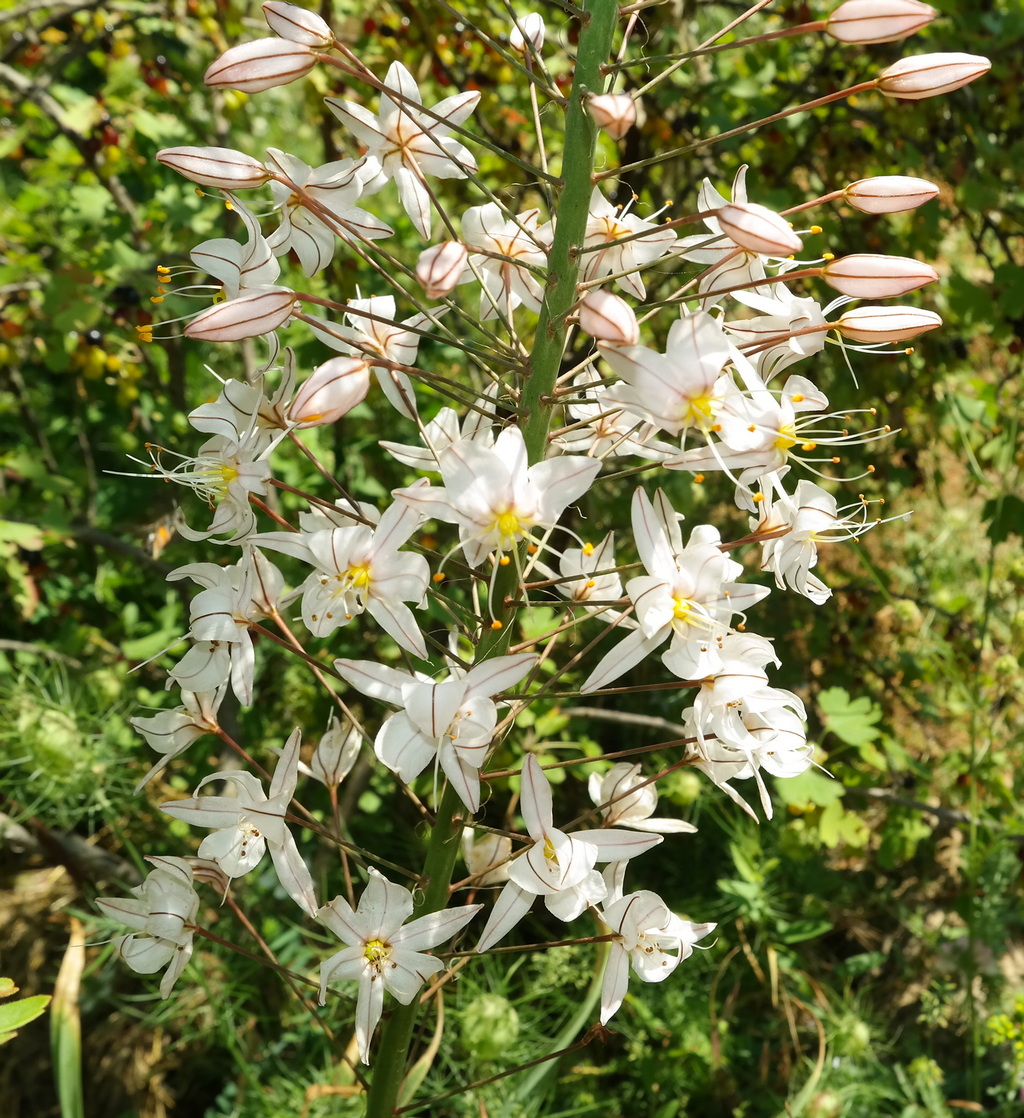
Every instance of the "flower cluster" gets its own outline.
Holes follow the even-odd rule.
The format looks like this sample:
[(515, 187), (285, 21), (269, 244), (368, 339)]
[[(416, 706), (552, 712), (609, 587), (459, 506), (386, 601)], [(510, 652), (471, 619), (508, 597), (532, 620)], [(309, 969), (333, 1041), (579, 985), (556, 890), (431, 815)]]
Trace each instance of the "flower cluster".
[[(319, 15), (277, 0), (263, 4), (273, 36), (231, 48), (207, 70), (207, 84), (254, 92), (299, 79), (319, 64), (365, 85), (378, 103), (327, 97), (352, 154), (317, 167), (273, 147), (261, 158), (223, 147), (165, 149), (160, 162), (223, 196), (244, 227), (245, 243), (217, 237), (192, 250), (192, 264), (216, 280), (213, 303), (185, 324), (185, 335), (216, 342), (265, 337), (268, 357), (254, 378), (229, 381), (188, 419), (208, 439), (193, 458), (152, 447), (150, 472), (198, 492), (213, 516), (182, 535), (238, 550), (227, 563), (191, 562), (169, 576), (196, 582), (186, 651), (167, 672), (182, 704), (134, 724), (160, 756), (147, 781), (207, 733), (254, 761), (217, 720), (228, 687), (247, 706), (260, 690), (253, 639), (266, 633), (298, 653), (341, 714), (305, 764), (298, 729), (280, 751), (268, 793), (256, 773), (232, 769), (204, 777), (193, 796), (162, 805), (169, 816), (211, 830), (198, 849), (231, 886), (269, 855), (284, 893), (346, 945), (320, 965), (320, 1002), (337, 983), (356, 982), (355, 1041), (366, 1063), (388, 991), (399, 1003), (394, 1019), (409, 1022), (423, 984), (452, 978), (435, 948), (460, 936), (485, 903), (468, 903), (450, 884), (463, 827), (468, 889), (498, 886), (474, 950), (489, 952), (534, 909), (569, 924), (590, 910), (610, 945), (599, 1019), (605, 1024), (624, 1004), (630, 967), (642, 982), (663, 981), (716, 926), (685, 920), (652, 890), (623, 891), (633, 858), (696, 828), (681, 818), (655, 816), (659, 778), (690, 765), (756, 818), (735, 784), (752, 779), (762, 814), (772, 817), (769, 782), (803, 773), (814, 760), (800, 697), (772, 685), (768, 669), (780, 663), (771, 639), (755, 632), (759, 601), (789, 590), (823, 606), (831, 591), (815, 569), (821, 545), (855, 537), (874, 525), (865, 497), (842, 507), (835, 493), (847, 449), (885, 436), (884, 424), (852, 432), (854, 410), (834, 411), (816, 379), (814, 359), (829, 340), (880, 350), (940, 325), (932, 311), (886, 304), (938, 278), (929, 264), (898, 256), (858, 253), (805, 260), (805, 234), (759, 201), (744, 167), (726, 195), (706, 179), (690, 216), (669, 221), (640, 202), (613, 205), (614, 168), (593, 176), (596, 126), (617, 142), (637, 122), (637, 102), (600, 69), (612, 53), (615, 19), (591, 21), (570, 99), (549, 82), (544, 20), (534, 12), (513, 19), (507, 42), (537, 108), (539, 188), (528, 195), (483, 184), (476, 161), (487, 131), (472, 126), (481, 95), (462, 91), (428, 106), (410, 72), (397, 61), (379, 78), (348, 50)], [(544, 767), (513, 731), (526, 706), (555, 694), (560, 680), (603, 703), (643, 688), (657, 662), (688, 695), (664, 769), (621, 761), (590, 777), (591, 811), (565, 823)], [(366, 890), (322, 904), (295, 834), (318, 818), (296, 799), (300, 773), (326, 784), (336, 813), (338, 786), (363, 754), (377, 763), (415, 803), (429, 829), (427, 861), (409, 889), (386, 880), (335, 819), (334, 837), (365, 866)], [(358, 499), (335, 477), (330, 499), (285, 485), (277, 463), (309, 428), (333, 423), (365, 402), (377, 411), (381, 450), (412, 475), (380, 500)], [(146, 973), (167, 965), (165, 995), (188, 961), (198, 909), (188, 862), (164, 857), (133, 900), (101, 902), (134, 930), (119, 946), (128, 964)], [(917, 0), (849, 0), (812, 28), (846, 44), (890, 41), (912, 33), (934, 14)], [(912, 55), (853, 90), (914, 98), (955, 89), (983, 73), (986, 62), (966, 55)], [(666, 489), (681, 474), (723, 476), (751, 531), (732, 541), (712, 522), (687, 525)], [(936, 196), (933, 184), (898, 175), (859, 180), (799, 208), (838, 202), (870, 215), (910, 210)], [(293, 257), (306, 278), (320, 274), (339, 252), (390, 290), (336, 301), (282, 283), (282, 263)], [(301, 381), (294, 354), (276, 336), (283, 328), (307, 330), (334, 352)], [(608, 475), (634, 459), (662, 482), (630, 488), (630, 524), (606, 522), (622, 481)], [(549, 174), (538, 97), (565, 114), (563, 179)], [(414, 235), (401, 237), (368, 207), (392, 182)], [(459, 377), (420, 350), (429, 337), (465, 355)], [(546, 632), (520, 630), (520, 619), (541, 602), (557, 619)], [(333, 656), (325, 650), (366, 630), (367, 657)], [(462, 211), (444, 198), (438, 180), (461, 180)], [(240, 201), (239, 191), (268, 190), (270, 207)], [(265, 550), (294, 565), (293, 588)], [(230, 795), (197, 794), (212, 780), (226, 782)], [(312, 652), (291, 627), (293, 611), (313, 642)], [(626, 19), (618, 57), (636, 48)], [(584, 539), (591, 517), (603, 538)], [(164, 299), (174, 273), (161, 268)], [(822, 283), (839, 297), (819, 301)]]

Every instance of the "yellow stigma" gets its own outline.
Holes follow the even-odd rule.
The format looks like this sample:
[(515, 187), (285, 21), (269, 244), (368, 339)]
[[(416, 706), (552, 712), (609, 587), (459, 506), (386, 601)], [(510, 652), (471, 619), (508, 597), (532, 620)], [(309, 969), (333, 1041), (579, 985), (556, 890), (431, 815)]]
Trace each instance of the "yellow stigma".
[(390, 945), (379, 939), (365, 941), (364, 948), (364, 956), (372, 965), (378, 965), (382, 962), (387, 959), (390, 954)]
[(524, 529), (520, 520), (513, 512), (507, 511), (497, 517), (492, 528), (499, 536), (503, 544), (507, 541), (513, 541), (522, 534)]
[(692, 622), (691, 614), (693, 606), (692, 600), (684, 598), (673, 598), (673, 616), (675, 620), (687, 622)]
[(793, 448), (797, 443), (795, 428), (793, 425), (785, 425), (779, 428), (779, 436), (775, 439), (774, 444), (775, 448), (784, 453)]
[(359, 590), (363, 590), (367, 588), (370, 582), (370, 570), (368, 565), (353, 565), (348, 568), (346, 575), (352, 586)]
[(684, 418), (684, 423), (700, 425), (702, 420), (710, 419), (712, 415), (712, 397), (706, 393), (690, 398)]

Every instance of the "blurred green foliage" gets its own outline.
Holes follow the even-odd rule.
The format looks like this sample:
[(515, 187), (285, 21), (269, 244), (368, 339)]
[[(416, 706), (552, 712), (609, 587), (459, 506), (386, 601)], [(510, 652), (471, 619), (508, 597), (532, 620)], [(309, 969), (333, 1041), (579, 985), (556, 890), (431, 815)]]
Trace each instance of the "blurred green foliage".
[[(851, 355), (862, 395), (899, 434), (886, 445), (863, 492), (911, 518), (822, 556), (839, 612), (775, 594), (759, 609), (758, 630), (775, 634), (786, 666), (778, 680), (807, 699), (823, 771), (774, 785), (777, 819), (758, 827), (688, 772), (667, 780), (662, 798), (702, 828), (639, 870), (682, 912), (719, 922), (719, 941), (662, 985), (631, 993), (611, 1033), (527, 1081), (528, 1072), (440, 1105), (431, 1114), (493, 1115), (923, 1116), (954, 1114), (949, 1100), (974, 1100), (1007, 1117), (1019, 1111), (1021, 1006), (1011, 998), (1024, 976), (1020, 891), (1024, 496), (1020, 482), (1024, 120), (1024, 11), (1017, 0), (975, 5), (935, 0), (943, 15), (909, 49), (987, 52), (994, 67), (984, 82), (938, 101), (890, 102), (870, 93), (625, 176), (645, 207), (690, 208), (705, 174), (722, 188), (749, 162), (752, 198), (782, 208), (872, 174), (919, 174), (941, 185), (939, 202), (907, 215), (869, 218), (841, 207), (813, 212), (821, 252), (894, 252), (936, 260), (945, 282), (919, 298), (947, 322), (910, 356)], [(233, 216), (155, 163), (155, 151), (170, 144), (229, 144), (257, 155), (275, 144), (317, 164), (338, 154), (318, 99), (335, 88), (319, 70), (304, 85), (251, 97), (202, 87), (205, 64), (260, 24), (258, 7), (229, 0), (70, 2), (0, 11), (0, 157), (0, 584), (8, 604), (0, 653), (0, 812), (36, 839), (20, 847), (6, 830), (0, 859), (2, 968), (49, 990), (61, 953), (60, 911), (89, 899), (109, 869), (66, 853), (69, 834), (141, 868), (140, 852), (195, 843), (188, 827), (167, 833), (151, 802), (130, 792), (151, 761), (126, 717), (167, 703), (159, 653), (187, 629), (187, 598), (162, 580), (170, 566), (202, 556), (172, 539), (176, 494), (133, 473), (148, 441), (179, 441), (186, 411), (212, 392), (206, 362), (225, 377), (255, 364), (252, 350), (229, 354), (178, 339), (140, 347), (133, 327), (152, 321), (156, 265), (177, 266), (202, 237), (238, 234)], [(360, 1103), (337, 1048), (280, 981), (252, 962), (201, 948), (180, 996), (161, 1004), (112, 963), (109, 946), (92, 955), (83, 1009), (91, 1103), (104, 1115), (358, 1115)], [(824, 38), (779, 40), (693, 63), (644, 98), (646, 119), (606, 161), (634, 162), (864, 79), (905, 53), (901, 43), (849, 49)], [(468, 967), (446, 1004), (449, 1028), (423, 1087), (427, 1095), (541, 1055), (573, 1020), (592, 976), (593, 954), (576, 947), (534, 956), (510, 969)], [(435, 92), (481, 88), (479, 120), (493, 143), (515, 155), (532, 142), (512, 70), (442, 4), (337, 2), (323, 13), (374, 70), (399, 57)], [(327, 706), (300, 665), (259, 645), (259, 709), (237, 715), (245, 742), (279, 745), (294, 724), (326, 726)], [(405, 477), (374, 451), (379, 432), (364, 407), (315, 444), (357, 495), (377, 500)], [(522, 731), (558, 757), (652, 744), (650, 729), (572, 717), (554, 703), (519, 720)], [(641, 13), (648, 54), (687, 50), (739, 8), (686, 0)], [(397, 852), (417, 842), (415, 815), (392, 810), (391, 782), (366, 772), (355, 786), (351, 830)], [(257, 930), (285, 965), (310, 973), (324, 944), (266, 908)], [(675, 478), (672, 498), (690, 517), (727, 516), (724, 491)], [(1, 1078), (7, 1116), (56, 1114), (54, 1099)], [(749, 33), (826, 14), (797, 0), (777, 5)], [(329, 281), (340, 294), (374, 293), (372, 274), (337, 264)], [(201, 748), (164, 777), (182, 793), (210, 768)], [(825, 354), (821, 383), (844, 400), (854, 395), (844, 361)], [(677, 721), (680, 699), (653, 692), (642, 713)], [(486, 154), (480, 164), (518, 201), (515, 171)], [(42, 1085), (46, 1058), (24, 1034), (14, 1045)], [(72, 876), (60, 898), (37, 891), (60, 862)], [(210, 909), (205, 924), (246, 943), (227, 910)], [(270, 873), (247, 883), (254, 913), (276, 884)], [(595, 533), (627, 507), (626, 489), (615, 507), (588, 510)], [(569, 778), (559, 793), (581, 812), (587, 793)], [(288, 483), (314, 487), (312, 467), (295, 462)], [(497, 29), (506, 17), (480, 5), (470, 15)], [(345, 631), (315, 655), (347, 655)], [(315, 362), (317, 346), (296, 336), (300, 361)], [(457, 358), (438, 344), (430, 353), (441, 371)], [(315, 873), (337, 872), (307, 843)], [(630, 69), (626, 88), (640, 88), (650, 72)], [(553, 7), (545, 12), (557, 36), (566, 22)], [(541, 990), (559, 1009), (541, 1012)]]

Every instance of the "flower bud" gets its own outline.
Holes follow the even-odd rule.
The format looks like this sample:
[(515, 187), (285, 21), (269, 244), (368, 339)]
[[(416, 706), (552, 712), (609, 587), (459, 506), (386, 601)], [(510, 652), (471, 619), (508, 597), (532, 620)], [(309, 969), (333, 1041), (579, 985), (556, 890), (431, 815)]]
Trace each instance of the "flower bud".
[(907, 37), (930, 23), (938, 14), (935, 9), (919, 0), (845, 0), (826, 20), (825, 32), (837, 41), (853, 44), (870, 44), (894, 41)]
[(212, 147), (179, 147), (163, 149), (157, 153), (157, 160), (192, 181), (201, 185), (228, 190), (253, 188), (263, 185), (271, 177), (266, 167), (254, 158), (231, 149)]
[(313, 777), (329, 787), (337, 787), (351, 771), (359, 755), (361, 747), (361, 736), (351, 722), (346, 729), (332, 716), (328, 727), (311, 759), (309, 767)]
[(517, 17), (518, 25), (513, 24), (509, 37), (509, 43), (512, 49), (520, 54), (526, 55), (530, 49), (527, 45), (528, 42), (535, 53), (540, 53), (545, 39), (545, 24), (542, 16), (534, 11), (522, 17)]
[(256, 40), (230, 48), (209, 66), (203, 80), (209, 86), (222, 87), (252, 93), (288, 83), (303, 76), (313, 68), (315, 60), (309, 47), (292, 41), (276, 37)]
[(586, 100), (586, 108), (595, 123), (612, 139), (616, 141), (621, 140), (637, 121), (637, 105), (633, 98), (626, 94), (589, 95)]
[(283, 39), (309, 47), (327, 49), (333, 46), (335, 37), (329, 25), (317, 14), (301, 7), (278, 0), (267, 0), (262, 6), (267, 23), (272, 31)]
[(319, 366), (300, 388), (288, 412), (288, 420), (300, 428), (309, 428), (333, 423), (346, 414), (366, 397), (369, 386), (369, 371), (365, 359), (343, 356), (330, 359)]
[(846, 311), (833, 325), (843, 336), (857, 342), (874, 343), (885, 343), (906, 341), (943, 325), (940, 316), (933, 312), (908, 306), (882, 307), (866, 306)]
[(822, 276), (829, 285), (841, 293), (858, 299), (898, 297), (937, 280), (939, 276), (930, 265), (910, 258), (872, 254), (855, 254), (830, 261), (821, 270)]
[(272, 287), (214, 305), (199, 313), (183, 330), (187, 337), (214, 342), (236, 341), (269, 333), (284, 325), (292, 315), (297, 303), (295, 292), (281, 287)]
[(991, 66), (990, 60), (981, 56), (956, 52), (928, 54), (904, 58), (885, 69), (875, 80), (875, 85), (883, 94), (898, 98), (916, 100), (953, 91), (966, 85), (987, 72)]
[(499, 884), (508, 880), (508, 861), (511, 856), (512, 845), (509, 837), (484, 832), (478, 836), (472, 827), (463, 827), (462, 848), (463, 858), (471, 875), (476, 877), (476, 885), (481, 886)]
[(447, 241), (430, 247), (421, 253), (416, 269), (416, 276), (428, 298), (434, 299), (446, 297), (458, 284), (464, 272), (468, 255), (468, 251), (464, 245), (455, 241)]
[(580, 328), (590, 336), (612, 346), (630, 346), (639, 343), (639, 326), (633, 311), (623, 298), (604, 289), (596, 289), (588, 292), (580, 303), (578, 315)]
[(925, 180), (909, 176), (880, 176), (859, 180), (847, 186), (843, 192), (844, 200), (857, 211), (874, 214), (898, 212), (913, 209), (935, 198), (940, 189), (934, 184)]
[(723, 232), (738, 245), (748, 251), (772, 257), (786, 257), (802, 250), (802, 242), (784, 218), (762, 205), (754, 203), (730, 203), (716, 211), (715, 216)]

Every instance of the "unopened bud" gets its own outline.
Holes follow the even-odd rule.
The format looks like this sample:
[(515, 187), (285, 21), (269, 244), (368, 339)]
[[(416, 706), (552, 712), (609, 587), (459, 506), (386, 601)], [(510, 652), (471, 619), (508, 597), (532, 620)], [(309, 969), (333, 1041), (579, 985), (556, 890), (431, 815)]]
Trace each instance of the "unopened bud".
[(230, 48), (209, 66), (203, 80), (208, 86), (223, 87), (250, 93), (289, 83), (307, 74), (316, 63), (309, 46), (280, 38), (274, 37), (256, 40)]
[(214, 342), (236, 341), (269, 333), (284, 325), (292, 315), (297, 303), (295, 293), (287, 288), (274, 287), (213, 305), (200, 313), (183, 329), (187, 337)]
[(254, 188), (263, 185), (271, 177), (266, 167), (254, 158), (232, 149), (212, 147), (179, 147), (163, 149), (157, 153), (157, 160), (192, 181), (201, 185), (230, 190)]
[(875, 214), (898, 212), (913, 209), (935, 198), (939, 192), (939, 187), (928, 181), (914, 177), (896, 175), (892, 176), (880, 176), (859, 180), (847, 186), (843, 192), (844, 200), (855, 209), (862, 212)]
[(981, 56), (955, 52), (928, 54), (904, 58), (885, 69), (875, 80), (875, 85), (883, 94), (898, 98), (916, 100), (946, 93), (965, 86), (987, 72), (991, 66), (990, 60)]
[(751, 252), (772, 257), (787, 257), (801, 250), (802, 242), (785, 219), (766, 207), (755, 203), (730, 203), (716, 211), (715, 216), (723, 232), (739, 246)]
[(590, 95), (586, 100), (586, 108), (593, 120), (612, 140), (619, 141), (637, 122), (637, 105), (633, 98), (626, 94)]
[(853, 44), (871, 44), (901, 40), (928, 25), (938, 14), (935, 9), (919, 0), (846, 0), (826, 20), (825, 32), (837, 41)]
[(421, 253), (416, 269), (416, 276), (429, 299), (444, 298), (457, 286), (465, 271), (468, 251), (464, 245), (455, 241), (447, 241), (430, 247)]
[(508, 880), (508, 861), (511, 856), (512, 845), (509, 837), (485, 832), (478, 836), (472, 827), (464, 827), (462, 838), (462, 851), (464, 860), (469, 871), (476, 879), (475, 884), (479, 886), (498, 884)]
[(900, 296), (937, 280), (939, 274), (929, 265), (911, 258), (871, 254), (855, 254), (830, 261), (821, 270), (822, 277), (834, 289), (853, 298), (887, 298)]
[(310, 47), (325, 49), (332, 47), (335, 40), (334, 33), (324, 19), (312, 11), (278, 0), (267, 0), (262, 6), (267, 23), (274, 33), (284, 39)]
[(845, 337), (857, 342), (874, 343), (888, 343), (908, 340), (941, 326), (943, 320), (934, 312), (907, 306), (884, 307), (866, 306), (846, 311), (833, 325)]
[(512, 49), (523, 56), (529, 52), (528, 42), (535, 53), (540, 53), (545, 39), (545, 24), (542, 16), (534, 11), (522, 17), (517, 17), (517, 24), (513, 24), (509, 37), (509, 43)]
[(361, 358), (338, 356), (319, 366), (300, 388), (288, 412), (288, 420), (300, 428), (310, 428), (335, 422), (350, 411), (365, 398), (369, 387), (369, 373), (366, 361)]
[(329, 787), (337, 787), (345, 778), (353, 767), (359, 755), (361, 744), (361, 735), (350, 722), (346, 729), (332, 716), (328, 727), (311, 759), (309, 767), (314, 777)]
[(590, 336), (611, 346), (630, 346), (639, 343), (639, 327), (633, 310), (623, 298), (604, 289), (590, 290), (580, 303), (578, 315), (580, 328)]

